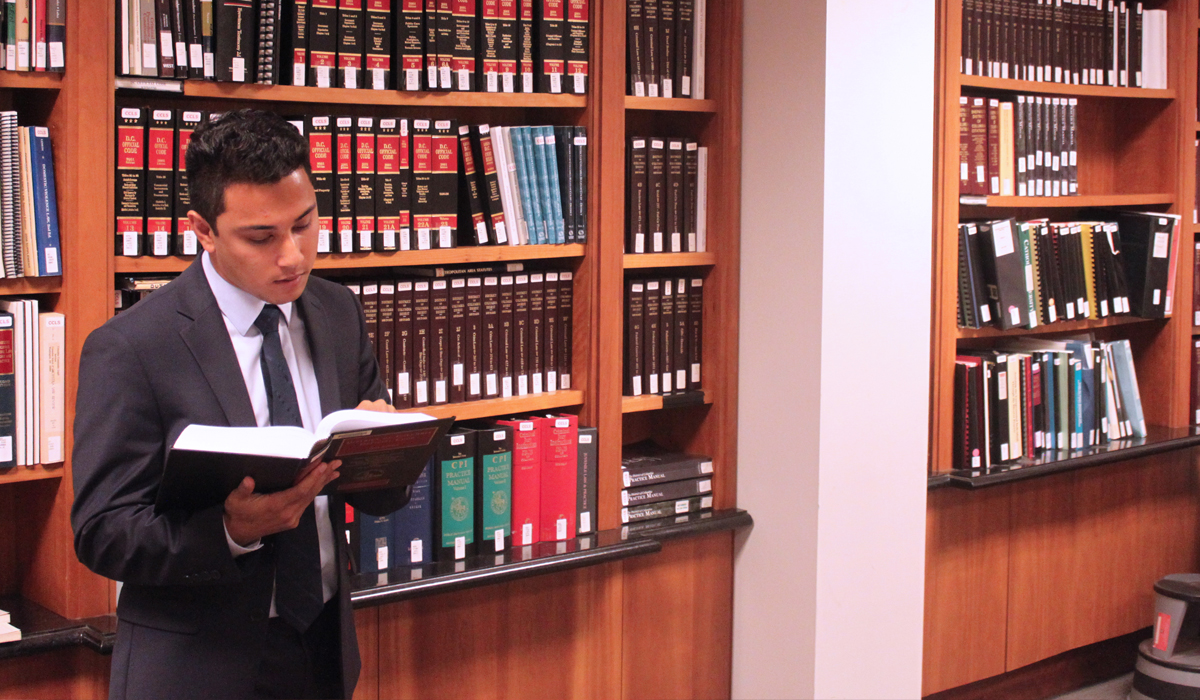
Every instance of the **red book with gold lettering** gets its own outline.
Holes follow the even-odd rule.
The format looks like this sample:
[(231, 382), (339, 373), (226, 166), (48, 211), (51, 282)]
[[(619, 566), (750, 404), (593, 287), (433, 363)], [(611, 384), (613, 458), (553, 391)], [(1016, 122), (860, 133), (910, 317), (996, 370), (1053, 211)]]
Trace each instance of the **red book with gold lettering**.
[(511, 522), (513, 546), (531, 545), (542, 540), (541, 533), (541, 507), (542, 499), (541, 475), (543, 460), (543, 452), (541, 444), (541, 427), (538, 419), (534, 418), (496, 420), (497, 425), (510, 426), (513, 431), (512, 490)]
[(151, 113), (147, 135), (147, 168), (146, 205), (147, 221), (146, 252), (156, 256), (166, 256), (172, 253), (171, 240), (174, 220), (175, 112), (171, 109), (156, 109)]
[(576, 525), (578, 446), (578, 420), (576, 415), (565, 414), (538, 418), (541, 430), (542, 459), (540, 481), (540, 536), (543, 541), (559, 541), (575, 537)]

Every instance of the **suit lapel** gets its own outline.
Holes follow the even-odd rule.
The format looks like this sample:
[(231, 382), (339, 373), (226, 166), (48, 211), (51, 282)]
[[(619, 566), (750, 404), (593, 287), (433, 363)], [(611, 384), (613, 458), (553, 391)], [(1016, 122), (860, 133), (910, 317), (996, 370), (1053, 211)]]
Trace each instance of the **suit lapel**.
[(319, 391), (322, 417), (342, 408), (340, 389), (335, 350), (337, 346), (336, 339), (329, 324), (320, 299), (309, 289), (304, 292), (298, 301), (307, 332), (309, 347)]
[(233, 426), (253, 426), (257, 423), (243, 377), (219, 307), (207, 283), (199, 257), (177, 280), (185, 287), (181, 289), (179, 313), (193, 322), (182, 329), (180, 335), (192, 354), (218, 400), (229, 424)]

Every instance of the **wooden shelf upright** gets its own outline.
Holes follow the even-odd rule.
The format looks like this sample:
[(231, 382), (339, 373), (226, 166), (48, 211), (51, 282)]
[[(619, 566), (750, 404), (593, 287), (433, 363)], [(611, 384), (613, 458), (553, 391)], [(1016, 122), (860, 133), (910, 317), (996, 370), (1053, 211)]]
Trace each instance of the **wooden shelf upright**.
[[(1197, 21), (1200, 5), (1196, 0), (1166, 0), (1151, 7), (1168, 11), (1168, 89), (1161, 90), (1039, 83), (960, 75), (964, 0), (939, 0), (936, 74), (932, 366), (923, 695), (953, 690), (955, 695), (1032, 683), (1038, 668), (1052, 682), (1038, 691), (1053, 695), (1068, 689), (1054, 683), (1085, 683), (1098, 653), (1151, 622), (1153, 583), (1164, 574), (1197, 569), (1200, 490), (1194, 478), (1196, 458), (1190, 450), (1158, 453), (1136, 459), (1096, 460), (1097, 466), (995, 485), (973, 491), (935, 487), (950, 472), (954, 417), (953, 374), (957, 351), (989, 347), (1013, 335), (1051, 337), (1064, 332), (1093, 332), (1102, 339), (1125, 338), (1131, 342), (1147, 423), (1175, 433), (1188, 427), (1191, 372), (1193, 228), (1197, 86)], [(1183, 214), (1172, 318), (1159, 321), (1126, 318), (1052, 325), (1008, 332), (957, 329), (957, 224), (962, 220), (1047, 217), (1054, 221), (1081, 220), (1097, 205)], [(987, 207), (959, 202), (959, 96), (963, 94), (1013, 98), (1017, 93), (1079, 97), (1079, 197), (1054, 201), (1030, 197), (989, 198)], [(1106, 666), (1108, 676), (1122, 670)]]

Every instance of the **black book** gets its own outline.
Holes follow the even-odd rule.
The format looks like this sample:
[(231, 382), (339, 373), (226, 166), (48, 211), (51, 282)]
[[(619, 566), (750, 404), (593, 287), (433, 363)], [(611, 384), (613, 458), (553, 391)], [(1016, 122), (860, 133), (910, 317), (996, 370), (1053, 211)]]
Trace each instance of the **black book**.
[(187, 77), (194, 79), (204, 79), (204, 55), (201, 26), (202, 22), (201, 5), (200, 0), (180, 0), (186, 30), (184, 36), (187, 54)]
[(414, 407), (414, 353), (416, 345), (415, 338), (415, 298), (414, 291), (415, 283), (411, 280), (401, 279), (396, 281), (395, 290), (395, 310), (393, 336), (393, 369), (394, 381), (393, 404), (397, 409)]
[(384, 383), (390, 399), (394, 402), (395, 392), (395, 296), (396, 286), (394, 281), (384, 280), (379, 283), (378, 324), (376, 336), (376, 353), (379, 364), (379, 370), (384, 379)]
[(683, 498), (689, 498), (709, 494), (712, 490), (712, 477), (699, 478), (668, 482), (634, 488), (623, 489), (621, 497), (623, 507), (628, 507), (664, 501), (671, 501)]
[(555, 147), (557, 158), (558, 180), (560, 184), (559, 192), (564, 222), (565, 243), (577, 243), (576, 224), (576, 215), (574, 211), (575, 198), (574, 193), (575, 187), (573, 157), (574, 153), (571, 142), (573, 138), (573, 127), (554, 127)]
[(359, 88), (362, 84), (362, 73), (365, 44), (365, 21), (363, 9), (363, 0), (338, 0), (337, 47), (338, 87), (349, 88)]
[(497, 367), (500, 383), (500, 396), (506, 398), (514, 396), (515, 370), (515, 338), (514, 317), (515, 295), (515, 277), (511, 275), (502, 275), (499, 279), (498, 290), (497, 333)]
[(253, 69), (255, 34), (254, 4), (248, 0), (214, 0), (215, 8), (215, 73), (217, 82), (246, 82), (252, 77), (249, 72)]
[(689, 329), (688, 346), (688, 368), (689, 372), (687, 389), (693, 392), (701, 389), (703, 345), (703, 278), (689, 278), (688, 283), (689, 289), (688, 300), (689, 305), (688, 320)]
[(690, 374), (689, 365), (690, 354), (689, 345), (691, 335), (690, 320), (690, 298), (688, 282), (688, 278), (676, 278), (675, 283), (675, 308), (673, 338), (673, 356), (672, 367), (674, 372), (673, 387), (675, 392), (680, 393), (688, 391)]
[(159, 77), (171, 78), (176, 77), (175, 54), (175, 46), (173, 22), (172, 0), (155, 0), (155, 11), (154, 15), (156, 44), (158, 45), (158, 59)]
[(412, 176), (411, 199), (413, 243), (412, 250), (426, 250), (432, 247), (431, 227), (433, 226), (434, 212), (433, 158), (432, 125), (429, 120), (417, 119), (413, 121), (412, 146)]
[[(501, 71), (501, 42), (500, 23), (501, 5), (500, 0), (481, 0), (480, 4), (478, 37), (479, 49), (479, 70), (483, 78), (483, 91), (493, 93), (501, 91), (500, 75)], [(505, 3), (515, 9), (515, 1)]]
[(449, 285), (446, 279), (433, 279), (430, 284), (429, 380), (432, 388), (431, 404), (444, 404), (449, 402), (450, 356), (450, 304)]
[(627, 174), (627, 222), (626, 253), (648, 253), (646, 237), (649, 219), (648, 180), (649, 154), (646, 138), (634, 136), (629, 139)]
[(545, 379), (545, 390), (551, 392), (556, 391), (560, 388), (558, 366), (559, 356), (558, 345), (560, 341), (559, 278), (559, 272), (550, 271), (545, 273), (543, 284), (543, 372)]
[(305, 134), (309, 143), (310, 168), (312, 175), (312, 183), (316, 197), (318, 220), (318, 253), (332, 253), (332, 247), (334, 212), (334, 139), (330, 117), (307, 115), (305, 119)]
[(489, 229), (493, 235), (493, 240), (498, 244), (509, 244), (509, 232), (503, 209), (496, 161), (491, 129), (487, 124), (470, 127), (471, 147), (479, 173), (482, 203), (489, 222)]
[(577, 532), (581, 536), (595, 532), (598, 528), (597, 516), (598, 498), (598, 428), (579, 426), (578, 431), (576, 509), (578, 515)]
[(397, 69), (399, 73), (397, 88), (406, 91), (418, 91), (422, 89), (425, 58), (425, 35), (424, 0), (399, 0), (399, 11), (395, 13), (397, 30), (395, 39), (398, 55)]
[(517, 0), (519, 4), (519, 13), (517, 23), (517, 59), (521, 84), (520, 91), (524, 93), (534, 93), (538, 72), (535, 66), (535, 37), (534, 4), (544, 0)]
[(459, 244), (474, 245), (485, 245), (496, 241), (491, 225), (491, 219), (485, 208), (481, 187), (485, 184), (480, 175), (471, 138), (471, 127), (462, 124), (459, 128), (459, 144), (461, 151), (461, 161), (459, 191), (461, 203), (460, 212), (470, 224), (462, 233), (467, 234), (460, 237)]
[(531, 393), (537, 394), (546, 391), (546, 378), (545, 337), (546, 333), (545, 316), (545, 274), (536, 272), (529, 275), (529, 291), (528, 338), (529, 370)]
[(500, 350), (499, 296), (499, 276), (489, 275), (482, 278), (479, 367), (482, 379), (483, 398), (497, 398), (500, 394), (499, 356)]
[(413, 384), (413, 406), (424, 406), (430, 404), (430, 387), (432, 367), (431, 316), (431, 283), (427, 281), (414, 281), (413, 286), (412, 378)]
[(339, 85), (336, 75), (337, 69), (338, 34), (338, 9), (336, 0), (311, 0), (309, 16), (309, 63), (307, 85), (318, 87), (333, 87)]
[(1174, 247), (1172, 238), (1179, 219), (1176, 215), (1141, 212), (1122, 212), (1115, 213), (1120, 232), (1121, 254), (1127, 276), (1130, 306), (1133, 314), (1143, 318), (1163, 318), (1169, 314), (1167, 299), (1169, 280), (1170, 260)]
[(438, 88), (442, 90), (454, 90), (455, 77), (453, 73), (453, 68), (456, 40), (456, 24), (454, 14), (454, 4), (459, 0), (437, 0), (436, 5), (437, 24), (436, 29), (436, 42), (438, 77)]
[(661, 285), (659, 327), (661, 335), (659, 363), (660, 385), (663, 394), (670, 394), (675, 392), (675, 363), (677, 355), (675, 351), (676, 331), (676, 300), (674, 279), (663, 279)]
[(709, 477), (713, 474), (713, 460), (708, 456), (675, 452), (666, 449), (648, 439), (622, 447), (621, 455), (622, 489), (636, 489), (654, 485), (686, 480)]
[(587, 193), (588, 185), (587, 131), (585, 126), (575, 126), (572, 143), (573, 151), (572, 160), (575, 170), (574, 182), (575, 186), (575, 200), (573, 209), (576, 217), (576, 243), (587, 243), (587, 207), (588, 197)]
[(670, 139), (666, 154), (666, 213), (665, 222), (669, 252), (675, 253), (684, 252), (684, 203), (685, 199), (684, 182), (684, 143), (682, 139)]
[(119, 109), (117, 117), (116, 212), (116, 227), (114, 243), (115, 254), (119, 256), (136, 257), (142, 255), (144, 250), (146, 201), (146, 139), (147, 109), (125, 107)]
[(281, 82), (289, 82), (288, 76), (290, 75), (290, 85), (303, 86), (307, 84), (308, 62), (308, 34), (309, 0), (278, 0), (283, 4), (282, 33), (284, 41), (279, 55), (282, 63)]
[(431, 223), (431, 233), (436, 232), (435, 248), (453, 248), (456, 244), (456, 234), (458, 226), (459, 146), (457, 123), (453, 120), (436, 120), (433, 125), (431, 140), (432, 153), (431, 192), (431, 203), (433, 207), (433, 215)]
[(648, 253), (665, 253), (664, 242), (668, 211), (667, 172), (667, 160), (664, 139), (651, 137), (648, 141), (647, 190), (647, 217)]
[(589, 0), (565, 0), (567, 26), (565, 44), (566, 69), (568, 82), (567, 91), (576, 94), (586, 94), (588, 90), (588, 66), (590, 49), (589, 8)]
[(172, 236), (174, 217), (175, 146), (177, 141), (175, 114), (173, 109), (156, 109), (151, 111), (147, 132), (147, 160), (146, 215), (147, 249), (143, 252), (156, 256), (167, 256), (173, 252)]
[(393, 35), (392, 0), (366, 0), (365, 29), (365, 87), (376, 90), (386, 90), (392, 87), (391, 79), (393, 46)]
[(571, 389), (571, 377), (573, 369), (573, 333), (574, 329), (573, 316), (573, 273), (569, 271), (561, 271), (558, 276), (558, 318), (559, 334), (557, 368), (559, 389), (566, 390)]
[(698, 252), (698, 242), (697, 209), (699, 201), (699, 148), (697, 142), (690, 140), (685, 141), (683, 172), (683, 231), (685, 250), (689, 252)]
[[(424, 0), (424, 32), (423, 36), (424, 52), (425, 88), (431, 90), (440, 89), (438, 61), (438, 0)], [(449, 89), (448, 85), (443, 89)]]
[(627, 32), (626, 41), (626, 61), (628, 81), (627, 94), (640, 97), (646, 96), (645, 63), (645, 55), (644, 40), (645, 36), (644, 19), (644, 0), (627, 0), (626, 28)]
[(536, 37), (534, 47), (538, 92), (559, 94), (563, 92), (563, 83), (566, 65), (566, 52), (565, 41), (566, 25), (565, 2), (561, 0), (534, 0)]
[(448, 308), (448, 344), (449, 380), (448, 399), (450, 403), (461, 403), (467, 399), (468, 348), (467, 341), (467, 295), (466, 278), (460, 276), (449, 279)]
[(659, 80), (660, 96), (666, 98), (675, 98), (674, 77), (676, 60), (677, 22), (677, 0), (658, 0), (658, 9), (659, 15), (658, 30)]
[(695, 0), (677, 0), (677, 44), (674, 79), (677, 92), (680, 97), (689, 98), (693, 96), (692, 87), (693, 73), (694, 69), (692, 63), (694, 47), (695, 17)]
[(335, 121), (334, 139), (335, 143), (334, 208), (334, 234), (332, 252), (341, 253), (349, 253), (355, 251), (354, 226), (355, 199), (354, 194), (354, 121), (352, 117), (337, 117)]
[(643, 394), (644, 362), (645, 314), (644, 283), (641, 279), (626, 280), (625, 319), (625, 347), (624, 396), (639, 396)]
[(176, 255), (195, 255), (199, 253), (198, 242), (187, 214), (191, 207), (191, 201), (186, 169), (186, 151), (192, 132), (206, 117), (205, 112), (179, 109), (176, 114), (177, 123), (174, 173), (175, 177), (174, 219), (175, 223), (175, 246), (172, 252)]
[(478, 50), (478, 25), (476, 17), (476, 0), (453, 0), (453, 43), (451, 55), (452, 89), (459, 91), (477, 91), (478, 87), (476, 54)]
[(483, 399), (483, 278), (479, 276), (466, 277), (466, 292), (465, 369), (467, 380), (467, 391), (466, 400), (470, 401)]
[(1013, 219), (979, 223), (979, 231), (984, 273), (989, 286), (989, 291), (998, 306), (998, 323), (1001, 329), (1027, 326), (1029, 322), (1024, 270), (1021, 257), (1017, 250), (1017, 239)]
[(476, 448), (475, 431), (462, 428), (457, 428), (445, 434), (438, 445), (435, 460), (435, 472), (432, 479), (434, 537), (437, 544), (435, 558), (440, 561), (461, 560), (476, 554), (475, 523), (476, 517), (475, 486), (476, 476)]
[(376, 220), (375, 211), (377, 194), (375, 189), (376, 173), (376, 138), (374, 117), (357, 117), (354, 138), (354, 187), (355, 251), (372, 251), (374, 245), (376, 229)]
[(524, 396), (530, 393), (530, 364), (531, 358), (529, 336), (529, 275), (523, 274), (514, 276), (512, 313), (513, 317), (513, 369), (515, 380), (515, 393), (519, 396)]
[(644, 285), (643, 357), (643, 375), (646, 381), (645, 394), (660, 394), (660, 376), (661, 342), (662, 338), (661, 323), (661, 282), (657, 280), (645, 280)]
[(189, 0), (171, 0), (172, 37), (174, 42), (175, 70), (174, 77), (182, 79), (189, 77), (188, 23), (186, 15), (186, 6)]
[(516, 81), (520, 72), (519, 65), (520, 39), (518, 19), (520, 13), (519, 0), (486, 0), (486, 2), (499, 1), (499, 18), (497, 27), (498, 41), (497, 57), (499, 70), (499, 91), (509, 93), (517, 91)]
[(643, 0), (643, 76), (646, 88), (646, 97), (661, 97), (660, 89), (661, 71), (661, 55), (660, 8), (661, 0)]
[(280, 83), (280, 54), (282, 22), (282, 5), (287, 0), (258, 0), (258, 15), (255, 83), (273, 85)]
[[(402, 201), (401, 170), (401, 120), (393, 118), (380, 119), (375, 139), (375, 167), (374, 202), (376, 222), (373, 249), (377, 251), (393, 251), (399, 249), (399, 238), (401, 230), (401, 211), (407, 207)], [(407, 127), (405, 131), (403, 148), (407, 157)]]

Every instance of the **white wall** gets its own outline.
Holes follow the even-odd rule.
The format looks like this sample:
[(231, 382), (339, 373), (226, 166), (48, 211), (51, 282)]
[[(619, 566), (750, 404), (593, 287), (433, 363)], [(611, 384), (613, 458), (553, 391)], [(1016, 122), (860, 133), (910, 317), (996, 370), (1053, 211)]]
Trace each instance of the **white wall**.
[[(927, 444), (933, 128), (934, 0), (872, 0), (804, 1), (746, 0), (739, 435), (739, 505), (754, 515), (756, 526), (740, 544), (735, 571), (733, 692), (735, 697), (911, 698), (920, 696), (923, 598), (925, 474)], [(794, 451), (781, 461), (778, 445), (791, 445)]]

